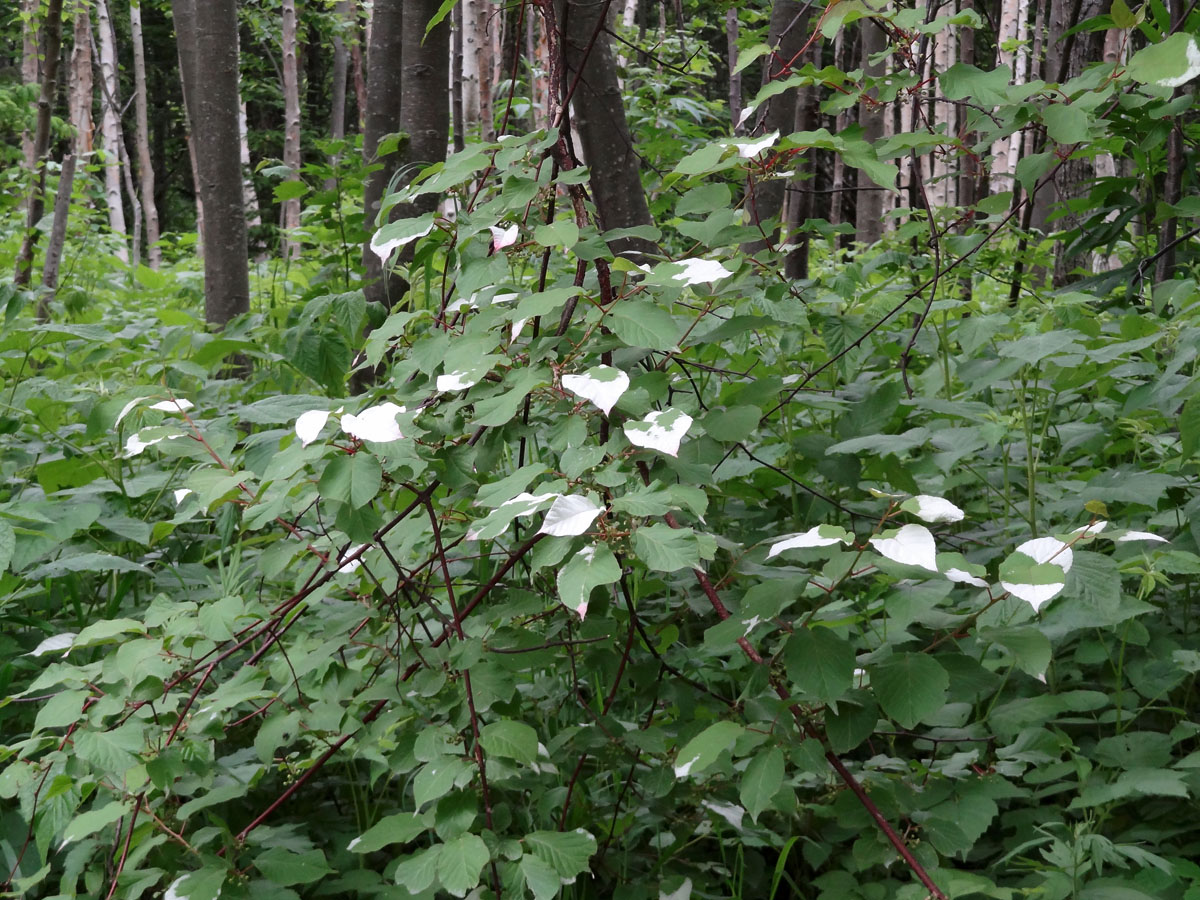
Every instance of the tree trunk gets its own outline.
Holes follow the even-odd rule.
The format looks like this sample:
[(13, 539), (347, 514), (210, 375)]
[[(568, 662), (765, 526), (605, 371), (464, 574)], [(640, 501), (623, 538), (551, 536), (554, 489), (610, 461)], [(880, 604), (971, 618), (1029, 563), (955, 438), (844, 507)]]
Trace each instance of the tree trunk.
[[(401, 178), (397, 183), (398, 188), (407, 184), (424, 168), (445, 160), (450, 127), (449, 108), (450, 23), (444, 19), (426, 36), (426, 27), (440, 6), (439, 0), (406, 0), (401, 56), (403, 61), (400, 108), (400, 131), (409, 137), (400, 155)], [(424, 194), (411, 208), (397, 213), (397, 217), (415, 215), (436, 209), (439, 199), (436, 194)]]
[[(1103, 31), (1066, 33), (1075, 25), (1099, 14), (1105, 5), (1102, 0), (1080, 0), (1074, 7), (1072, 16), (1058, 0), (1051, 3), (1046, 60), (1047, 79), (1061, 83), (1081, 74), (1086, 64), (1101, 57), (1105, 36)], [(1082, 216), (1070, 212), (1061, 216), (1056, 215), (1059, 208), (1066, 208), (1070, 201), (1086, 195), (1096, 174), (1094, 160), (1071, 158), (1059, 167), (1052, 182), (1039, 191), (1032, 208), (1030, 227), (1043, 233), (1076, 229), (1083, 223)], [(1052, 280), (1055, 288), (1067, 284), (1076, 268), (1092, 269), (1092, 255), (1090, 250), (1068, 257), (1064, 248), (1060, 243), (1056, 248)]]
[(369, 236), (364, 246), (365, 292), (368, 300), (386, 305), (390, 293), (381, 262), (369, 246), (370, 236), (378, 226), (379, 207), (386, 188), (399, 164), (396, 153), (380, 157), (379, 151), (382, 138), (399, 130), (402, 90), (402, 69), (404, 0), (376, 0), (373, 10), (367, 60), (367, 97), (364, 116), (363, 159), (365, 164), (375, 169), (368, 172), (364, 186), (364, 226)]
[[(864, 170), (859, 169), (857, 174), (856, 217), (856, 240), (867, 247), (872, 246), (881, 239), (884, 231), (883, 215), (884, 195), (877, 185), (867, 176)], [(887, 36), (876, 21), (863, 18), (860, 22), (860, 63), (867, 79), (882, 77), (885, 72), (884, 61), (872, 62), (871, 58), (883, 52), (887, 46)], [(869, 143), (879, 141), (884, 135), (884, 109), (877, 101), (878, 91), (872, 88), (866, 95), (859, 107), (859, 123), (864, 130), (863, 139)]]
[[(282, 17), (281, 40), (283, 93), (284, 103), (284, 137), (283, 164), (291, 170), (286, 180), (290, 182), (299, 182), (301, 161), (300, 146), (300, 118), (299, 77), (297, 57), (297, 21), (296, 0), (282, 0)], [(284, 234), (283, 249), (285, 258), (294, 260), (299, 257), (300, 247), (295, 235), (300, 223), (300, 197), (289, 197), (283, 201), (281, 212), (281, 223)]]
[[(39, 0), (22, 0), (22, 48), (21, 67), (22, 85), (35, 93), (39, 82), (39, 72), (37, 20), (36, 14)], [(27, 128), (22, 131), (22, 157), (24, 161), (24, 170), (32, 177), (34, 173), (36, 160), (34, 135)], [(23, 208), (27, 200), (22, 200)]]
[(204, 214), (205, 315), (208, 323), (221, 327), (249, 309), (249, 288), (246, 227), (241, 167), (238, 150), (238, 45), (236, 0), (171, 0), (180, 46), (189, 46), (190, 63), (183, 64), (184, 92), (189, 111)]
[[(346, 101), (347, 97), (347, 79), (349, 67), (349, 52), (341, 29), (350, 27), (353, 20), (350, 0), (338, 0), (335, 8), (336, 24), (332, 40), (333, 48), (333, 60), (331, 78), (331, 106), (329, 132), (332, 141), (341, 141), (345, 136)], [(336, 153), (331, 163), (336, 164), (341, 155)]]
[(37, 225), (44, 212), (45, 179), (52, 113), (57, 87), (57, 77), (61, 47), (62, 0), (47, 0), (45, 18), (41, 29), (43, 36), (43, 62), (33, 147), (34, 168), (26, 211), (25, 232), (15, 265), (14, 283), (19, 286), (29, 284), (34, 248), (38, 237)]
[(742, 77), (740, 72), (734, 73), (738, 58), (739, 23), (737, 9), (731, 7), (726, 14), (727, 63), (729, 73), (729, 101), (731, 124), (732, 129), (737, 132), (741, 125), (741, 118), (743, 106), (742, 93)]
[(481, 139), (489, 142), (495, 140), (493, 97), (495, 81), (494, 70), (497, 53), (494, 44), (493, 29), (489, 28), (489, 17), (494, 8), (482, 0), (478, 0), (475, 4), (474, 29), (478, 40), (475, 48), (476, 60), (475, 67), (478, 73), (479, 82), (478, 93), (478, 119), (481, 124)]
[[(806, 7), (797, 0), (773, 0), (769, 25), (768, 44), (774, 48), (774, 55), (765, 57), (762, 84), (790, 75), (789, 64), (804, 45), (806, 26), (800, 18)], [(758, 226), (764, 233), (763, 238), (742, 245), (745, 253), (754, 254), (778, 244), (780, 230), (779, 224), (787, 182), (780, 178), (756, 178), (747, 197), (746, 206), (750, 216), (749, 224)], [(768, 100), (765, 112), (755, 111), (763, 120), (762, 132), (788, 134), (794, 123), (798, 92), (792, 88)]]
[[(564, 58), (565, 91), (577, 84), (572, 98), (573, 124), (578, 131), (584, 159), (590, 171), (590, 186), (601, 230), (605, 231), (653, 224), (641, 179), (639, 162), (626, 118), (613, 55), (601, 15), (607, 13), (608, 5), (590, 0), (565, 0), (560, 7), (559, 22)], [(609, 242), (613, 254), (643, 255), (658, 252), (654, 243), (643, 238), (625, 237)]]
[(101, 81), (101, 100), (102, 110), (101, 129), (104, 158), (104, 181), (110, 231), (121, 241), (116, 256), (127, 266), (130, 262), (121, 177), (122, 156), (120, 151), (121, 139), (120, 102), (117, 73), (118, 67), (114, 32), (106, 0), (96, 0), (97, 27)]
[[(958, 205), (955, 174), (961, 164), (950, 144), (956, 134), (956, 107), (946, 100), (939, 83), (935, 91), (930, 118), (930, 128), (945, 135), (944, 144), (935, 148), (931, 160), (932, 178), (928, 193), (931, 206), (935, 209)], [(931, 38), (934, 42), (933, 59), (933, 77), (939, 77), (957, 62), (958, 26), (950, 25)], [(953, 15), (956, 10), (956, 2), (951, 1), (938, 12), (944, 15)]]
[(42, 292), (37, 305), (37, 318), (43, 321), (49, 318), (50, 305), (56, 292), (70, 211), (77, 158), (91, 150), (92, 123), (91, 112), (94, 86), (92, 74), (90, 15), (86, 6), (81, 6), (75, 13), (74, 30), (69, 83), (69, 118), (73, 132), (68, 150), (62, 160), (55, 199), (53, 223), (43, 265)]
[[(456, 152), (463, 150), (465, 146), (465, 121), (467, 113), (465, 106), (464, 93), (472, 93), (464, 84), (470, 77), (465, 70), (465, 44), (467, 39), (464, 33), (464, 2), (455, 6), (452, 13), (452, 55), (450, 77), (453, 143)], [(474, 78), (476, 89), (478, 83)]]
[[(507, 4), (502, 9), (502, 30), (499, 79), (510, 82), (505, 92), (506, 99), (510, 92), (514, 98), (521, 95), (518, 86), (521, 77), (520, 63), (524, 41), (525, 19), (525, 10), (523, 4)], [(525, 117), (510, 113), (508, 125), (510, 129), (515, 125), (519, 130), (526, 121)], [(506, 100), (503, 105), (507, 108)]]
[[(247, 105), (241, 98), (239, 78), (238, 126), (239, 148), (239, 158), (241, 169), (243, 198), (248, 228), (261, 228), (260, 208), (257, 195), (251, 175), (251, 158), (248, 138)], [(261, 239), (255, 241), (256, 251), (266, 253)]]
[[(1025, 42), (1028, 36), (1029, 0), (1001, 0), (1000, 13), (996, 43), (996, 67), (1008, 66), (1012, 72), (1014, 84), (1024, 84), (1028, 76), (1028, 54), (1023, 43), (1015, 50), (1005, 48), (1005, 43), (1011, 47), (1013, 42)], [(1013, 172), (1020, 155), (1021, 137), (1019, 133), (998, 139), (992, 146), (993, 159), (991, 181), (994, 193), (1014, 190)]]
[(350, 46), (350, 62), (354, 87), (357, 112), (356, 116), (359, 134), (363, 132), (367, 105), (367, 94), (362, 51), (363, 45), (363, 30), (359, 25), (358, 13), (356, 8), (352, 3), (347, 14), (353, 25), (354, 39)]
[(161, 267), (161, 250), (157, 245), (160, 236), (158, 215), (155, 199), (155, 178), (150, 149), (149, 136), (146, 67), (142, 30), (141, 9), (139, 0), (133, 0), (130, 5), (130, 17), (134, 64), (136, 133), (135, 137), (138, 159), (138, 170), (141, 196), (140, 200), (145, 227), (149, 267), (155, 271)]

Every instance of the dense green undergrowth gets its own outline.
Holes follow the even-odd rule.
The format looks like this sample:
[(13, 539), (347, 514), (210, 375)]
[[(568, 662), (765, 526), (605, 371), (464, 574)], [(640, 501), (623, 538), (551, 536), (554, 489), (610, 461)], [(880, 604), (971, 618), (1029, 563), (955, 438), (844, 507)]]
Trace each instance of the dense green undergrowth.
[[(1195, 797), (1200, 788), (1193, 588), (1200, 566), (1196, 281), (1181, 277), (1147, 298), (1139, 287), (1009, 294), (1016, 245), (998, 205), (936, 255), (903, 230), (876, 249), (850, 254), (818, 241), (810, 280), (786, 282), (769, 254), (750, 259), (737, 248), (752, 239), (725, 182), (749, 165), (737, 141), (707, 144), (681, 162), (656, 200), (664, 261), (609, 260), (603, 239), (554, 194), (545, 135), (470, 146), (412, 190), (448, 192), (458, 211), (385, 225), (374, 240), (387, 253), (412, 244), (409, 302), (390, 313), (367, 308), (348, 255), (363, 223), (343, 194), (314, 194), (308, 207), (309, 250), (293, 267), (261, 266), (253, 314), (215, 335), (200, 326), (195, 264), (130, 272), (80, 252), (77, 295), (61, 298), (49, 323), (33, 320), (34, 295), (5, 289), (0, 520), (0, 859), (13, 895), (111, 897), (482, 896), (923, 898), (926, 877), (948, 896), (1115, 899), (1200, 897)], [(380, 373), (365, 394), (347, 394), (353, 367)], [(234, 353), (253, 364), (244, 381), (224, 369)], [(563, 191), (582, 179), (564, 166)]]

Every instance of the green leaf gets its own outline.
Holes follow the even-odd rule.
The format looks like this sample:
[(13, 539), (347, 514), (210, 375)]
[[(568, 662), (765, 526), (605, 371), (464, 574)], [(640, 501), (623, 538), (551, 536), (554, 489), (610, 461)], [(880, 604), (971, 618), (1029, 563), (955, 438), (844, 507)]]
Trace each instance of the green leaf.
[(269, 763), (274, 758), (277, 748), (290, 745), (299, 733), (300, 717), (298, 712), (293, 711), (275, 715), (263, 722), (254, 740), (255, 751), (262, 763)]
[(701, 546), (696, 534), (691, 528), (673, 528), (668, 525), (660, 523), (636, 529), (633, 536), (633, 548), (638, 557), (649, 568), (656, 571), (671, 572), (686, 568), (694, 569), (700, 566)]
[(751, 435), (757, 428), (763, 412), (758, 406), (745, 405), (731, 407), (721, 410), (712, 410), (702, 418), (701, 423), (706, 433), (716, 440), (724, 442), (739, 442)]
[(125, 800), (111, 802), (101, 807), (81, 814), (72, 819), (62, 833), (60, 848), (65, 845), (88, 837), (120, 819), (128, 813), (130, 808), (130, 803)]
[(782, 751), (777, 747), (773, 747), (756, 756), (749, 764), (742, 776), (739, 793), (742, 804), (756, 823), (759, 814), (769, 807), (772, 799), (781, 787), (785, 769), (785, 765)]
[(323, 497), (348, 503), (355, 509), (363, 507), (375, 497), (382, 484), (382, 469), (377, 459), (369, 453), (361, 451), (352, 455), (346, 454), (337, 457), (327, 465), (318, 486)]
[(165, 896), (170, 896), (180, 900), (218, 900), (227, 874), (226, 868), (207, 867), (176, 878), (167, 889)]
[(34, 733), (47, 729), (62, 727), (76, 723), (79, 719), (85, 701), (91, 692), (87, 690), (66, 690), (58, 693), (45, 702), (37, 714), (34, 726)]
[(838, 700), (851, 686), (855, 661), (855, 654), (850, 644), (827, 628), (810, 627), (798, 630), (788, 641), (785, 653), (786, 667), (789, 679), (807, 698), (823, 703)]
[(256, 868), (269, 880), (276, 884), (286, 886), (298, 884), (308, 884), (319, 880), (332, 871), (326, 862), (324, 854), (321, 850), (315, 849), (300, 853), (293, 852), (283, 847), (273, 847), (255, 858), (254, 863)]
[(926, 718), (941, 710), (945, 703), (949, 679), (947, 672), (931, 657), (925, 654), (905, 652), (896, 654), (870, 669), (871, 688), (884, 713), (904, 728), (912, 729)]
[(575, 245), (579, 238), (579, 230), (575, 222), (564, 219), (560, 219), (551, 223), (538, 225), (534, 231), (534, 240), (539, 244), (545, 247), (554, 247), (559, 246), (568, 249)]
[(590, 858), (596, 852), (597, 846), (595, 838), (587, 831), (581, 828), (573, 831), (562, 832), (550, 831), (536, 831), (526, 835), (524, 843), (537, 857), (547, 864), (563, 879), (573, 879), (588, 868)]
[(1034, 677), (1044, 676), (1048, 668), (1051, 657), (1051, 645), (1049, 639), (1034, 626), (1019, 626), (1009, 628), (981, 629), (978, 636), (982, 640), (995, 642), (1009, 651), (1017, 668)]
[(437, 877), (439, 859), (445, 845), (437, 844), (412, 856), (397, 865), (394, 876), (397, 884), (403, 887), (412, 895), (420, 894), (428, 889)]
[(520, 870), (527, 886), (534, 896), (535, 900), (550, 900), (558, 896), (563, 882), (557, 873), (551, 866), (536, 855), (526, 854), (521, 857), (520, 864)]
[(443, 845), (437, 861), (437, 875), (443, 887), (456, 897), (463, 897), (478, 884), (480, 874), (490, 858), (488, 847), (478, 835), (467, 833)]
[(435, 800), (449, 792), (456, 782), (470, 767), (463, 759), (443, 757), (427, 762), (417, 773), (413, 780), (414, 800), (418, 810), (429, 802)]
[(15, 534), (11, 526), (7, 521), (0, 519), (0, 574), (9, 568), (15, 548)]
[(385, 817), (347, 845), (347, 850), (359, 853), (370, 853), (394, 843), (407, 843), (426, 831), (427, 827), (416, 814), (404, 812)]
[(511, 720), (504, 720), (486, 725), (480, 731), (480, 743), (488, 754), (514, 759), (527, 765), (536, 761), (538, 750), (537, 732), (530, 726), (524, 723)]
[(1126, 70), (1129, 77), (1138, 82), (1169, 88), (1181, 86), (1200, 74), (1200, 44), (1194, 36), (1180, 30), (1160, 42), (1137, 51), (1131, 58)]
[(67, 573), (78, 572), (134, 572), (149, 573), (149, 569), (140, 563), (103, 552), (91, 552), (69, 556), (65, 556), (24, 573), (24, 577), (32, 581), (48, 578), (58, 577)]
[(1086, 111), (1077, 105), (1057, 103), (1046, 107), (1042, 113), (1049, 137), (1061, 144), (1072, 144), (1084, 142), (1088, 137), (1090, 119)]
[(729, 721), (721, 721), (709, 726), (692, 739), (679, 751), (674, 768), (675, 778), (681, 779), (698, 774), (715, 762), (722, 752), (729, 748), (745, 729), (740, 724)]
[(1144, 13), (1140, 9), (1138, 14), (1134, 14), (1124, 0), (1112, 0), (1109, 14), (1115, 27), (1119, 29), (1131, 29), (1140, 23), (1144, 17)]
[(676, 348), (680, 333), (679, 326), (669, 312), (656, 304), (646, 301), (623, 301), (615, 306), (605, 319), (605, 324), (628, 346), (668, 351)]
[(576, 612), (582, 619), (586, 617), (590, 595), (595, 587), (610, 584), (619, 580), (621, 576), (621, 569), (610, 549), (604, 544), (595, 544), (583, 548), (573, 555), (557, 576), (557, 585), (560, 599), (564, 605)]
[(75, 752), (78, 757), (92, 764), (97, 770), (112, 776), (123, 777), (127, 770), (138, 761), (137, 754), (144, 750), (144, 726), (137, 722), (130, 722), (115, 729), (103, 731), (84, 730), (76, 732), (74, 743)]
[[(1183, 406), (1179, 421), (1179, 428), (1181, 440), (1181, 455), (1183, 462), (1192, 458), (1200, 444), (1200, 394), (1195, 394)], [(3, 553), (2, 546), (0, 546), (0, 559), (3, 559)]]

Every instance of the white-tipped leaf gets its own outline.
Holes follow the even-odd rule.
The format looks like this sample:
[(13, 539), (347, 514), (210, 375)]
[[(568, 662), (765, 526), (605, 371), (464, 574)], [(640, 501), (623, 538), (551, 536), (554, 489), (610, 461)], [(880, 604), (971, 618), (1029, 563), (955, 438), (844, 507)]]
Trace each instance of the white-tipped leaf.
[(1000, 565), (1000, 580), (1002, 588), (1014, 596), (1029, 603), (1036, 612), (1064, 589), (1066, 578), (1073, 561), (1073, 554), (1069, 545), (1054, 537), (1043, 537), (1024, 542)]
[(944, 498), (928, 495), (917, 495), (901, 503), (901, 509), (914, 514), (926, 522), (933, 523), (952, 523), (961, 521), (964, 517), (964, 512), (954, 504)]
[(1115, 542), (1147, 541), (1169, 543), (1168, 539), (1152, 533), (1140, 531), (1128, 531), (1115, 538)]
[(439, 392), (452, 392), (469, 388), (478, 382), (479, 377), (476, 373), (466, 370), (462, 370), (438, 376), (436, 383), (436, 387)]
[(630, 380), (627, 374), (619, 369), (604, 365), (591, 368), (581, 374), (570, 374), (562, 376), (562, 386), (570, 392), (591, 402), (607, 415), (629, 386)]
[(65, 632), (44, 639), (31, 651), (25, 655), (37, 657), (47, 653), (60, 652), (68, 650), (72, 647), (74, 641), (77, 636), (76, 632)]
[(673, 275), (674, 280), (684, 282), (688, 285), (714, 282), (731, 276), (733, 272), (725, 268), (719, 261), (694, 258), (688, 258), (675, 261), (674, 265), (683, 267), (684, 271)]
[(517, 241), (519, 230), (518, 224), (513, 224), (507, 228), (502, 228), (498, 226), (488, 226), (493, 238), (493, 248), (496, 250), (501, 250), (513, 244)]
[(327, 410), (314, 409), (302, 413), (297, 419), (294, 426), (295, 432), (301, 443), (302, 447), (306, 447), (317, 439), (328, 420), (330, 414)]
[(405, 408), (389, 401), (367, 409), (356, 415), (349, 414), (342, 416), (341, 427), (344, 432), (360, 440), (383, 443), (401, 440), (403, 436), (395, 419), (396, 415), (405, 412)]
[(642, 421), (624, 424), (623, 430), (630, 443), (636, 446), (659, 451), (671, 456), (676, 456), (682, 439), (689, 429), (693, 421), (691, 417), (675, 409), (668, 408), (664, 410), (651, 411)]
[(139, 396), (126, 403), (118, 415), (114, 424), (115, 429), (122, 421), (132, 410), (132, 409), (145, 400), (150, 398), (147, 396)]
[(884, 557), (898, 563), (920, 567), (932, 571), (938, 571), (936, 560), (937, 553), (935, 540), (926, 527), (909, 523), (898, 529), (890, 530), (869, 539), (869, 543)]
[(759, 139), (746, 142), (740, 142), (736, 145), (738, 154), (742, 157), (749, 159), (756, 157), (760, 153), (774, 145), (779, 139), (779, 132), (775, 131), (765, 135)]
[(538, 533), (543, 533), (553, 536), (573, 536), (585, 533), (598, 516), (603, 512), (603, 507), (596, 505), (589, 497), (581, 495), (561, 495), (554, 500)]
[(849, 532), (838, 526), (823, 524), (810, 529), (803, 533), (788, 535), (772, 544), (768, 551), (766, 559), (770, 559), (787, 550), (812, 548), (829, 546), (839, 543), (849, 544), (854, 538)]
[(175, 399), (165, 400), (151, 405), (149, 408), (155, 410), (165, 412), (177, 412), (182, 413), (194, 407), (193, 403), (187, 399), (179, 398)]

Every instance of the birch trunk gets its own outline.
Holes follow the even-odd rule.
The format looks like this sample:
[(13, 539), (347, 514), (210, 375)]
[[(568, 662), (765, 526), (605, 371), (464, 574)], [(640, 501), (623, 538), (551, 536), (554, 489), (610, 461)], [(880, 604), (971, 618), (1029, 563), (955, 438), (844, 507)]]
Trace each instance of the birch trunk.
[[(1025, 42), (1028, 37), (1029, 0), (1001, 0), (998, 28), (996, 66), (1008, 66), (1012, 72), (1012, 84), (1024, 84), (1028, 77), (1029, 55), (1023, 44), (1013, 49), (1013, 42)], [(1002, 137), (993, 143), (992, 184), (994, 193), (1014, 190), (1013, 174), (1021, 152), (1021, 134)], [(1007, 43), (1010, 49), (1004, 49)]]
[[(299, 182), (301, 161), (300, 146), (300, 120), (299, 77), (297, 55), (297, 21), (296, 0), (282, 0), (282, 21), (281, 36), (282, 72), (285, 122), (284, 133), (283, 164), (290, 169), (287, 182)], [(295, 233), (300, 223), (300, 197), (289, 197), (283, 201), (281, 212), (281, 225), (284, 233), (283, 254), (285, 258), (294, 260), (299, 257), (300, 247)]]
[(50, 134), (52, 111), (57, 90), (57, 78), (61, 44), (62, 0), (47, 0), (45, 18), (42, 25), (44, 61), (41, 71), (41, 83), (37, 108), (37, 118), (33, 144), (33, 160), (32, 179), (26, 211), (25, 232), (15, 265), (14, 284), (21, 286), (28, 284), (31, 276), (33, 253), (39, 232), (36, 227), (44, 212), (45, 177)]
[(242, 192), (247, 225), (252, 228), (258, 228), (262, 225), (258, 199), (251, 176), (251, 158), (248, 139), (247, 104), (241, 99), (239, 79), (238, 104), (238, 119), (239, 159), (242, 177)]
[(160, 235), (158, 215), (155, 198), (155, 179), (149, 143), (148, 108), (145, 57), (142, 30), (140, 0), (132, 0), (130, 7), (130, 16), (134, 63), (136, 132), (135, 139), (137, 149), (141, 207), (145, 228), (148, 264), (151, 269), (158, 270), (161, 265), (161, 250), (158, 244)]
[(110, 231), (120, 242), (116, 252), (117, 257), (128, 266), (130, 261), (128, 237), (122, 193), (120, 105), (115, 38), (107, 0), (96, 0), (96, 6), (101, 88), (102, 119), (101, 126), (105, 191)]
[[(930, 203), (935, 209), (957, 205), (956, 186), (954, 176), (959, 164), (957, 159), (951, 156), (953, 151), (950, 144), (956, 133), (956, 107), (947, 101), (939, 85), (935, 93), (930, 125), (932, 129), (945, 135), (944, 143), (935, 149), (932, 158), (932, 179), (928, 191)], [(950, 25), (931, 38), (935, 41), (932, 65), (935, 76), (945, 72), (957, 62), (957, 26)], [(956, 10), (956, 3), (952, 0), (939, 13), (952, 15)]]
[(44, 260), (42, 279), (42, 292), (37, 305), (36, 314), (38, 319), (44, 321), (49, 317), (50, 306), (57, 288), (70, 211), (77, 157), (90, 151), (92, 125), (91, 112), (94, 85), (92, 75), (91, 42), (91, 24), (87, 7), (79, 7), (75, 13), (73, 46), (71, 60), (68, 95), (69, 119), (73, 131), (69, 148), (62, 159), (54, 205), (53, 222)]

